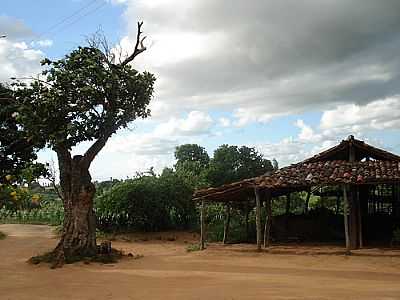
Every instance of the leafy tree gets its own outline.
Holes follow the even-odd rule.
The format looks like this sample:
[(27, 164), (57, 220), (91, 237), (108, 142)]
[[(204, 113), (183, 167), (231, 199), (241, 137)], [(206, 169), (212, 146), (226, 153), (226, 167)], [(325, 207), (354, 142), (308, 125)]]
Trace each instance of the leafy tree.
[(210, 163), (210, 167), (207, 176), (208, 180), (212, 186), (218, 186), (236, 181), (239, 178), (237, 173), (240, 166), (239, 154), (237, 146), (231, 146), (224, 144), (219, 147), (214, 151), (214, 155)]
[(151, 231), (156, 231), (170, 229), (188, 228), (192, 221), (197, 219), (194, 204), (192, 200), (192, 189), (183, 179), (170, 169), (165, 169), (160, 176), (144, 176), (123, 182), (118, 183), (109, 190), (96, 198), (96, 208), (98, 221), (102, 229), (132, 230)]
[(259, 176), (264, 174), (267, 172), (272, 171), (273, 167), (270, 161), (264, 158), (262, 154), (258, 153), (256, 149), (254, 148), (244, 146), (240, 147), (235, 146), (231, 146), (224, 144), (214, 151), (214, 155), (211, 161), (207, 177), (212, 186), (218, 186), (244, 179)]
[(27, 133), (23, 130), (18, 122), (18, 108), (17, 104), (12, 97), (12, 90), (0, 83), (0, 184), (21, 183), (25, 181), (29, 183), (42, 175), (46, 175), (46, 169), (44, 165), (39, 163), (33, 163), (37, 158), (36, 152), (38, 148), (34, 141), (28, 137)]
[[(95, 215), (93, 209), (93, 199), (95, 192), (95, 187), (91, 180), (89, 168), (93, 160), (106, 144), (108, 140), (118, 129), (127, 127), (130, 122), (138, 118), (147, 118), (150, 113), (148, 105), (152, 97), (155, 77), (147, 72), (139, 73), (129, 64), (141, 53), (147, 49), (144, 47), (141, 29), (142, 23), (138, 23), (137, 41), (133, 53), (116, 63), (115, 55), (101, 42), (77, 48), (60, 60), (53, 61), (46, 59), (41, 63), (47, 68), (43, 73), (45, 80), (35, 79), (28, 85), (17, 83), (19, 87), (14, 94), (19, 106), (19, 118), (30, 137), (37, 139), (55, 151), (58, 158), (61, 188), (65, 214), (64, 225), (61, 240), (53, 252), (57, 266), (72, 257), (93, 256), (97, 254), (95, 230)], [(93, 142), (83, 155), (71, 156), (71, 148), (82, 142)]]
[(189, 183), (194, 187), (192, 188), (198, 188), (206, 185), (205, 178), (205, 172), (209, 165), (210, 160), (209, 156), (204, 147), (202, 147), (196, 144), (185, 144), (177, 147), (175, 151), (175, 157), (177, 161), (175, 165), (176, 172)]

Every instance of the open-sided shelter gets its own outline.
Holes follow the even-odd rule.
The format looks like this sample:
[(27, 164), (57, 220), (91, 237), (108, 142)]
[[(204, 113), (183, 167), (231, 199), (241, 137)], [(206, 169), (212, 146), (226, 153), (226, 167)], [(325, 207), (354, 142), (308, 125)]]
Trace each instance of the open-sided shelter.
[(194, 194), (194, 200), (202, 203), (201, 216), (201, 248), (204, 249), (205, 237), (204, 212), (204, 206), (211, 202), (227, 203), (247, 201), (251, 198), (255, 199), (256, 211), (257, 247), (261, 250), (261, 203), (265, 200), (267, 215), (267, 219), (264, 234), (264, 245), (269, 246), (272, 217), (271, 200), (276, 197), (289, 194), (296, 191), (308, 191), (307, 202), (314, 187), (324, 187), (331, 186), (340, 187), (343, 196), (344, 218), (344, 226), (346, 245), (347, 250), (363, 247), (363, 216), (385, 210), (393, 219), (400, 219), (400, 156), (369, 145), (362, 141), (350, 136), (338, 145), (296, 164), (278, 170), (273, 173), (224, 185), (220, 187), (197, 190)]

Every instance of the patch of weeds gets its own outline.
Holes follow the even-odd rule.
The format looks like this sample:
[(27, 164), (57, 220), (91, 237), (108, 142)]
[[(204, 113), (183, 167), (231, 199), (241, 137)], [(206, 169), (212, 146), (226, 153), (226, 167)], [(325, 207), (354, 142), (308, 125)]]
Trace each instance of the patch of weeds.
[(190, 244), (192, 245), (188, 245), (186, 249), (187, 252), (192, 252), (201, 250), (200, 249), (200, 245), (198, 244)]
[(0, 240), (2, 240), (6, 238), (6, 234), (5, 234), (2, 232), (0, 232)]

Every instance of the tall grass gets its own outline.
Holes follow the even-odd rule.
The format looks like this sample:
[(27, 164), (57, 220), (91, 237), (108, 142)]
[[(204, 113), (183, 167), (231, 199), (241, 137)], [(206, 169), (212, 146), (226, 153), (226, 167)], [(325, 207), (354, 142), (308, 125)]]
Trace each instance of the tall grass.
[(40, 207), (27, 210), (10, 210), (3, 207), (0, 211), (0, 223), (7, 223), (30, 224), (37, 224), (58, 225), (62, 224), (64, 216), (62, 205), (60, 200), (56, 200), (49, 202)]

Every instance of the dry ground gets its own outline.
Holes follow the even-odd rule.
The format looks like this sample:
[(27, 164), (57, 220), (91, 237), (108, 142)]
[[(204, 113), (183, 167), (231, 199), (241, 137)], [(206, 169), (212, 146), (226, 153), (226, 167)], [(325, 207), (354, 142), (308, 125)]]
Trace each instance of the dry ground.
[(137, 260), (125, 258), (120, 263), (111, 265), (81, 264), (67, 265), (61, 269), (52, 270), (46, 265), (35, 266), (27, 264), (26, 260), (31, 256), (42, 253), (54, 247), (57, 241), (52, 235), (51, 228), (46, 226), (24, 225), (0, 225), (0, 231), (7, 233), (8, 237), (0, 242), (0, 300), (39, 299), (60, 300), (103, 299), (229, 299), (400, 299), (400, 251), (373, 249), (358, 251), (356, 255), (348, 257), (341, 254), (342, 248), (324, 246), (314, 247), (276, 246), (268, 253), (258, 253), (254, 251), (254, 245), (235, 245), (225, 246), (213, 243), (206, 251), (186, 252), (187, 242), (194, 242), (192, 234), (156, 234), (143, 236), (130, 236), (128, 241), (113, 242), (115, 247), (137, 254), (144, 254), (143, 258)]

